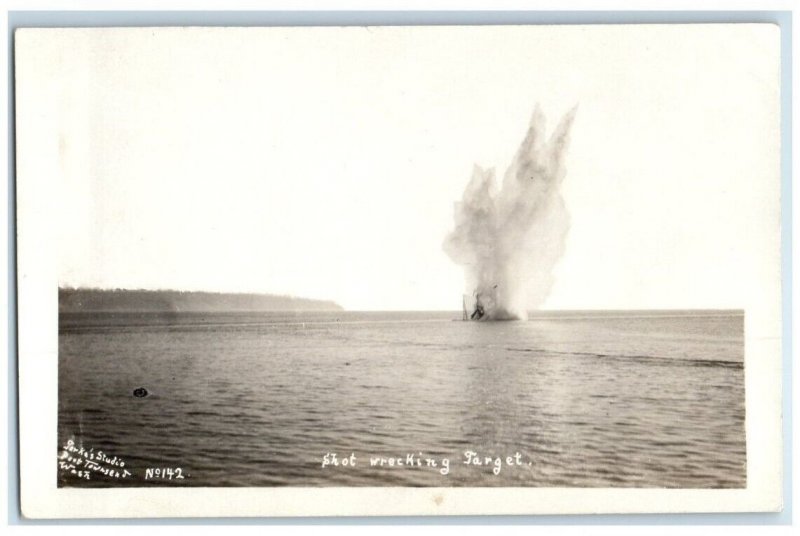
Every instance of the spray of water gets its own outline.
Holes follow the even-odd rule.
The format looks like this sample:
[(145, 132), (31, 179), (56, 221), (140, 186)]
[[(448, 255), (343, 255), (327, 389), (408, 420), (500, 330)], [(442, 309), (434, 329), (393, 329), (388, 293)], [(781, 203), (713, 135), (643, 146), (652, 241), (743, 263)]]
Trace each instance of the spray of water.
[(570, 219), (560, 192), (565, 173), (564, 160), (569, 141), (569, 135), (576, 108), (567, 113), (548, 139), (545, 134), (545, 119), (537, 104), (525, 137), (503, 179), (502, 186), (498, 192), (493, 169), (484, 169), (476, 165), (462, 198), (455, 206), (455, 229), (447, 236), (443, 248), (453, 261), (464, 267), (468, 295), (476, 296), (484, 312), (484, 320), (527, 319), (527, 309), (538, 307), (546, 298), (553, 284), (553, 268), (562, 255)]

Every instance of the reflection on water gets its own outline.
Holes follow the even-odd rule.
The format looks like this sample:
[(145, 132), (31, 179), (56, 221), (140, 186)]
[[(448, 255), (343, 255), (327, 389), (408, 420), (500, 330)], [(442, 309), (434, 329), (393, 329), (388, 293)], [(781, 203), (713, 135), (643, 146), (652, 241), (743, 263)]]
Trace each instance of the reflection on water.
[[(67, 441), (123, 458), (133, 476), (119, 480), (94, 473), (88, 482), (59, 470), (60, 485), (89, 486), (154, 485), (235, 486), (460, 486), (745, 487), (743, 316), (735, 313), (540, 313), (527, 322), (479, 323), (454, 321), (451, 313), (283, 313), (61, 314), (59, 344), (59, 454)], [(449, 473), (441, 475), (441, 466), (370, 466), (369, 457), (406, 458), (450, 459)], [(492, 465), (464, 465), (466, 450), (493, 458), (519, 455), (522, 465), (503, 466), (495, 476)], [(180, 467), (187, 478), (179, 480), (144, 479), (146, 468)], [(336, 453), (339, 460), (355, 455), (356, 466), (321, 466), (325, 453)], [(137, 387), (145, 387), (149, 395), (140, 399), (132, 394)]]

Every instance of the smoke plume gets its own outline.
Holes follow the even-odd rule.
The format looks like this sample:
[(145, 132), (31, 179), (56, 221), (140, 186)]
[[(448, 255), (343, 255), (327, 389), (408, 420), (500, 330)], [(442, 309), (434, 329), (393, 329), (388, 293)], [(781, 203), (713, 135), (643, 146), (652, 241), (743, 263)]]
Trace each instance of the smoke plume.
[(502, 186), (498, 192), (493, 169), (484, 169), (476, 165), (462, 198), (455, 206), (455, 229), (447, 236), (443, 248), (453, 261), (464, 267), (468, 295), (478, 296), (485, 312), (484, 319), (527, 319), (527, 309), (538, 307), (546, 298), (553, 284), (552, 270), (562, 254), (570, 219), (560, 192), (565, 173), (564, 161), (576, 107), (567, 113), (548, 139), (545, 135), (545, 119), (537, 104), (525, 137), (503, 179)]

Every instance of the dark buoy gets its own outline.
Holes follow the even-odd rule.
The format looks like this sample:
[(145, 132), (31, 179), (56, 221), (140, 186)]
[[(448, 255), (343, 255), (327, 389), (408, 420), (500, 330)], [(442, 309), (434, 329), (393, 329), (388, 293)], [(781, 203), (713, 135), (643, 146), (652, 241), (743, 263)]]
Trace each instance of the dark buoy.
[(140, 388), (136, 388), (133, 392), (133, 396), (140, 398), (146, 397), (148, 395), (148, 391), (143, 387), (138, 387)]

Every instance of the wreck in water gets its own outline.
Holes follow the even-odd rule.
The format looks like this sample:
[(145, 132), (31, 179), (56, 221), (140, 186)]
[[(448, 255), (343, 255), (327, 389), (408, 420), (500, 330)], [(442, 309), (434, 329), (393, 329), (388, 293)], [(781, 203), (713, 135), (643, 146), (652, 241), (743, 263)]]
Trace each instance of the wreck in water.
[(491, 289), (487, 291), (479, 289), (476, 289), (471, 296), (463, 294), (462, 301), (463, 314), (462, 321), (472, 320), (476, 321), (490, 318), (488, 313), (495, 301), (495, 293), (498, 285), (494, 285)]

